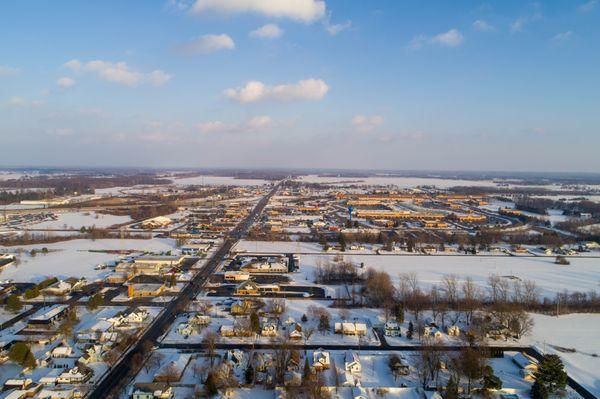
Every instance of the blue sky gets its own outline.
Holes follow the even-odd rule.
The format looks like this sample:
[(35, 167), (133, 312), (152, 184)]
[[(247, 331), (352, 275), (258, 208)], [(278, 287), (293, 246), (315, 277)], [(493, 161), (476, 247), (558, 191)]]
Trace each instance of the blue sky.
[(511, 1), (257, 0), (121, 1), (56, 1), (50, 2), (8, 1), (0, 2), (0, 133), (4, 150), (3, 165), (102, 166), (298, 167), (472, 170), (599, 171), (600, 113), (600, 4), (599, 0)]

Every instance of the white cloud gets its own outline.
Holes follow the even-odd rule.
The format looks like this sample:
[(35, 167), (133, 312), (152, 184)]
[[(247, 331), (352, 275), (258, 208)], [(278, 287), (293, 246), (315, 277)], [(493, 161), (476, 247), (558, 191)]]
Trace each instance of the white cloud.
[(327, 14), (327, 18), (323, 20), (323, 25), (325, 29), (330, 35), (334, 36), (347, 29), (351, 27), (351, 22), (352, 21), (348, 20), (342, 23), (331, 23), (331, 13)]
[(242, 123), (227, 123), (220, 121), (210, 121), (201, 123), (197, 125), (198, 129), (201, 133), (244, 133), (264, 130), (276, 126), (277, 124), (270, 116), (262, 115), (255, 116)]
[(9, 99), (9, 100), (7, 104), (10, 106), (14, 107), (31, 108), (37, 108), (43, 105), (43, 102), (38, 100), (32, 100), (30, 101), (18, 96), (14, 96)]
[(564, 31), (566, 32), (561, 32), (552, 37), (551, 40), (554, 43), (560, 43), (564, 42), (568, 40), (572, 37), (573, 33), (572, 31)]
[(365, 132), (369, 132), (374, 130), (383, 123), (384, 119), (382, 116), (376, 115), (370, 116), (360, 115), (360, 114), (354, 116), (351, 120), (351, 122), (355, 127), (358, 131)]
[(324, 0), (196, 0), (192, 8), (192, 13), (201, 13), (209, 11), (226, 14), (253, 13), (274, 18), (286, 18), (306, 23), (311, 23), (324, 17), (326, 9), (326, 5)]
[(527, 16), (522, 16), (513, 21), (510, 25), (510, 33), (517, 33), (522, 32), (527, 24), (537, 21), (543, 18), (543, 15), (541, 10), (542, 6), (540, 2), (534, 2), (529, 4), (532, 8), (532, 13)]
[(4, 65), (0, 65), (0, 76), (10, 76), (18, 74), (19, 70), (16, 68)]
[(252, 37), (266, 39), (273, 39), (278, 38), (282, 36), (284, 32), (278, 25), (271, 23), (263, 26), (253, 31), (251, 31), (249, 35)]
[(456, 29), (452, 29), (448, 31), (435, 36), (430, 40), (434, 43), (438, 43), (445, 46), (451, 47), (455, 47), (461, 44), (464, 40), (463, 35)]
[(460, 31), (456, 29), (450, 29), (449, 31), (438, 34), (432, 37), (429, 37), (425, 35), (419, 35), (414, 37), (409, 44), (409, 47), (413, 49), (417, 49), (421, 48), (427, 44), (435, 44), (442, 45), (448, 47), (456, 47), (464, 42), (464, 37)]
[(495, 30), (494, 26), (493, 26), (486, 21), (484, 20), (477, 20), (473, 22), (473, 28), (478, 31), (485, 32), (490, 32)]
[(194, 39), (179, 46), (179, 51), (185, 54), (207, 54), (221, 50), (231, 50), (235, 49), (235, 44), (232, 38), (226, 34), (221, 34), (217, 35), (213, 34), (207, 34)]
[(578, 6), (577, 9), (579, 12), (586, 13), (593, 11), (596, 7), (598, 3), (598, 0), (591, 0)]
[(74, 133), (73, 129), (69, 128), (55, 128), (51, 129), (48, 129), (47, 132), (50, 135), (63, 137), (66, 136), (70, 136)]
[(329, 87), (323, 80), (310, 78), (298, 82), (294, 84), (284, 84), (273, 86), (268, 86), (259, 81), (249, 81), (244, 86), (236, 88), (228, 88), (224, 93), (228, 98), (241, 103), (245, 103), (268, 100), (283, 101), (310, 100), (319, 100), (323, 98), (329, 90)]
[(77, 83), (76, 82), (74, 79), (67, 77), (60, 77), (56, 82), (57, 85), (62, 88), (68, 88), (73, 86)]
[(95, 73), (101, 78), (106, 81), (131, 87), (135, 87), (140, 85), (147, 84), (154, 86), (160, 86), (165, 84), (171, 79), (170, 75), (161, 70), (155, 70), (148, 73), (144, 73), (130, 69), (128, 65), (124, 62), (116, 62), (116, 63), (100, 60), (95, 60), (83, 63), (78, 60), (74, 59), (64, 64), (64, 66), (76, 72), (82, 73), (87, 72)]
[(525, 17), (520, 17), (511, 23), (510, 27), (510, 31), (513, 33), (522, 32), (526, 23), (529, 20)]

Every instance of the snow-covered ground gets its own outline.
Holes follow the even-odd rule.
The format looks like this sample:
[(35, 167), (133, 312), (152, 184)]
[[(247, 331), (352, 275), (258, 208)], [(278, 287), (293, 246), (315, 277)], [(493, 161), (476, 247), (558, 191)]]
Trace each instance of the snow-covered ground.
[[(553, 257), (507, 256), (500, 254), (493, 256), (471, 255), (467, 256), (447, 255), (410, 255), (405, 253), (397, 255), (366, 255), (369, 251), (349, 251), (342, 253), (345, 259), (353, 262), (357, 265), (364, 264), (364, 268), (372, 268), (387, 272), (397, 284), (402, 273), (416, 273), (422, 289), (429, 290), (433, 284), (439, 285), (445, 275), (453, 274), (463, 279), (469, 276), (482, 288), (487, 288), (488, 277), (493, 274), (504, 276), (511, 279), (531, 280), (536, 282), (543, 296), (553, 298), (559, 292), (600, 290), (599, 258), (569, 257), (571, 264), (567, 266), (555, 265)], [(315, 243), (293, 242), (270, 242), (240, 241), (234, 251), (289, 253), (300, 253), (300, 272), (291, 275), (294, 281), (305, 285), (309, 282), (313, 282), (318, 261), (324, 264), (334, 258), (331, 254), (314, 254), (321, 251), (321, 246)]]
[[(84, 277), (89, 280), (94, 280), (105, 277), (109, 273), (109, 269), (99, 270), (93, 268), (101, 263), (117, 260), (119, 255), (99, 252), (88, 252), (92, 250), (127, 250), (159, 252), (174, 250), (174, 241), (169, 239), (154, 239), (150, 240), (118, 239), (78, 240), (80, 239), (48, 244), (41, 244), (13, 247), (3, 247), (3, 250), (15, 251), (19, 248), (26, 250), (37, 249), (37, 254), (32, 257), (28, 252), (20, 255), (17, 264), (5, 267), (0, 272), (0, 280), (12, 279), (16, 282), (38, 282), (46, 278), (55, 276), (60, 278), (77, 277)], [(43, 247), (47, 248), (49, 252), (44, 254), (39, 251)]]
[(180, 178), (176, 178), (172, 179), (174, 184), (179, 186), (194, 185), (219, 185), (242, 186), (258, 186), (270, 183), (270, 182), (265, 180), (259, 179), (237, 179), (233, 177), (225, 176), (193, 176), (195, 177)]
[[(533, 314), (535, 325), (531, 335), (522, 339), (527, 343), (535, 346), (543, 352), (558, 354), (563, 361), (570, 376), (598, 397), (600, 396), (600, 314), (571, 314), (558, 317)], [(565, 351), (566, 348), (575, 352)]]
[(39, 229), (79, 229), (82, 227), (89, 227), (94, 226), (98, 228), (104, 228), (119, 224), (125, 223), (131, 221), (130, 216), (120, 216), (96, 213), (94, 212), (65, 212), (65, 213), (57, 213), (58, 219), (29, 225), (29, 227)]

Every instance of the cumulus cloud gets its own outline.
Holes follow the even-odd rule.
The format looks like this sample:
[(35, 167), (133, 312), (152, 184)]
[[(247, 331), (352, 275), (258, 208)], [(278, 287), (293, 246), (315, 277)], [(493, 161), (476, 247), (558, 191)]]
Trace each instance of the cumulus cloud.
[(16, 68), (4, 65), (0, 65), (0, 76), (10, 76), (18, 74), (19, 70)]
[(14, 107), (29, 108), (37, 108), (43, 105), (43, 102), (38, 100), (27, 100), (21, 97), (17, 96), (13, 96), (8, 100), (7, 105)]
[(415, 36), (409, 44), (409, 47), (413, 49), (418, 49), (428, 44), (436, 44), (448, 47), (456, 47), (460, 45), (464, 42), (464, 37), (460, 31), (456, 29), (450, 29), (449, 31), (441, 33), (431, 37), (425, 35), (421, 35)]
[(359, 131), (364, 132), (369, 132), (374, 130), (383, 123), (384, 119), (382, 116), (376, 115), (370, 116), (360, 115), (360, 114), (354, 116), (351, 120), (352, 125)]
[(253, 13), (273, 18), (286, 18), (297, 21), (307, 23), (311, 23), (324, 17), (326, 9), (326, 5), (324, 0), (221, 0), (196, 0), (191, 10), (194, 13), (215, 12), (225, 14)]
[(243, 133), (263, 130), (275, 126), (276, 122), (269, 116), (265, 115), (258, 115), (260, 116), (255, 116), (242, 123), (228, 123), (220, 121), (209, 121), (201, 123), (197, 125), (198, 130), (202, 133), (208, 134), (213, 133)]
[(564, 31), (566, 32), (561, 32), (557, 34), (551, 38), (551, 42), (555, 43), (557, 44), (562, 43), (568, 40), (572, 37), (573, 33), (572, 31)]
[(482, 32), (490, 32), (495, 30), (494, 26), (493, 26), (486, 21), (484, 20), (479, 20), (481, 19), (474, 21), (472, 25), (475, 30)]
[(278, 25), (271, 23), (263, 26), (255, 30), (250, 32), (250, 36), (255, 38), (268, 39), (273, 39), (278, 38), (282, 36), (284, 32)]
[(352, 21), (348, 20), (342, 23), (332, 23), (331, 20), (331, 13), (327, 14), (327, 18), (323, 20), (323, 25), (325, 29), (330, 35), (334, 36), (347, 29), (351, 27), (351, 22)]
[(532, 8), (531, 14), (526, 16), (522, 16), (513, 21), (510, 25), (510, 33), (518, 33), (523, 31), (526, 25), (532, 22), (542, 19), (543, 16), (541, 10), (541, 3), (538, 2), (534, 2), (530, 4)]
[(217, 35), (213, 34), (207, 34), (189, 41), (179, 46), (178, 49), (182, 54), (207, 54), (222, 50), (231, 50), (235, 49), (235, 44), (232, 38), (226, 34), (221, 34)]
[(448, 31), (434, 36), (431, 40), (434, 43), (438, 43), (450, 47), (454, 47), (460, 45), (464, 40), (463, 35), (456, 29), (452, 29)]
[(269, 100), (280, 101), (284, 102), (302, 100), (319, 100), (323, 98), (329, 90), (329, 86), (321, 79), (310, 78), (291, 84), (282, 84), (274, 86), (269, 86), (259, 81), (249, 81), (244, 86), (225, 90), (225, 96), (235, 101), (242, 103), (246, 103)]
[(69, 88), (75, 85), (76, 83), (77, 82), (73, 79), (69, 77), (60, 77), (56, 82), (57, 85), (62, 88)]
[(577, 9), (580, 12), (584, 13), (588, 13), (594, 10), (598, 4), (598, 0), (590, 0), (578, 6)]
[(155, 70), (148, 73), (143, 73), (132, 69), (124, 62), (116, 62), (116, 63), (100, 60), (95, 60), (87, 62), (82, 62), (74, 58), (63, 65), (76, 72), (81, 73), (89, 72), (97, 74), (100, 78), (106, 81), (131, 87), (136, 87), (144, 84), (148, 84), (154, 86), (161, 86), (165, 84), (171, 79), (170, 75), (161, 70)]

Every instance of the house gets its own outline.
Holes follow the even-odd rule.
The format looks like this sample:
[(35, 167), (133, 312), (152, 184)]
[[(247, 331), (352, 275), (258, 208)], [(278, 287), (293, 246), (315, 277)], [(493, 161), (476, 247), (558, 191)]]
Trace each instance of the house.
[(4, 383), (3, 387), (3, 391), (5, 391), (13, 389), (23, 390), (28, 388), (33, 382), (31, 379), (27, 378), (15, 378), (11, 379), (7, 379)]
[(232, 337), (235, 335), (234, 326), (232, 325), (221, 325), (219, 329), (219, 334), (223, 337)]
[(386, 336), (393, 337), (397, 337), (401, 335), (401, 331), (399, 323), (395, 321), (389, 321), (385, 323), (384, 330), (384, 335)]
[(297, 340), (302, 340), (304, 336), (303, 337), (302, 326), (299, 324), (295, 324), (291, 330), (290, 329), (289, 336), (290, 340), (299, 341)]
[(266, 294), (280, 291), (279, 284), (259, 284), (251, 280), (249, 280), (244, 282), (237, 286), (234, 293), (236, 295), (262, 295)]
[(366, 335), (367, 329), (366, 323), (352, 322), (336, 322), (334, 325), (334, 331), (336, 334), (351, 335)]
[(72, 291), (73, 285), (65, 281), (60, 280), (53, 284), (41, 290), (41, 294), (45, 296), (64, 296), (68, 294)]
[(249, 280), (250, 276), (250, 273), (241, 271), (226, 271), (224, 274), (224, 280), (227, 282), (236, 282), (245, 281)]
[(42, 399), (68, 399), (75, 398), (76, 390), (72, 388), (62, 390), (56, 389), (42, 389), (37, 397), (37, 398)]
[(101, 345), (91, 345), (85, 349), (84, 354), (78, 359), (78, 363), (85, 365), (92, 363), (103, 362), (103, 350)]
[(325, 351), (321, 349), (319, 349), (313, 352), (313, 367), (314, 367), (316, 371), (320, 371), (324, 370), (329, 369), (331, 364), (330, 361), (330, 353)]
[(181, 335), (188, 336), (193, 334), (194, 333), (194, 329), (193, 328), (190, 324), (186, 323), (181, 323), (177, 326), (176, 331), (177, 333)]
[(78, 367), (75, 367), (61, 374), (60, 374), (56, 380), (57, 384), (72, 384), (83, 383), (89, 379), (92, 375), (89, 370)]
[(237, 286), (235, 291), (235, 295), (259, 295), (260, 292), (257, 283), (251, 280), (242, 283)]
[(270, 337), (278, 336), (277, 335), (277, 325), (273, 323), (264, 323), (261, 330), (261, 336)]
[(165, 284), (130, 284), (128, 287), (128, 294), (129, 298), (154, 297), (162, 295), (166, 288)]
[(171, 383), (176, 382), (180, 380), (191, 358), (191, 354), (185, 354), (177, 353), (176, 355), (171, 357), (169, 361), (163, 362), (157, 371), (154, 375), (153, 382), (164, 382)]
[(132, 394), (132, 399), (169, 399), (173, 397), (172, 387), (167, 387), (166, 389), (160, 390), (146, 391), (140, 388), (136, 389)]
[(443, 335), (436, 327), (426, 326), (423, 329), (423, 336), (428, 337), (432, 337), (437, 339), (441, 339)]
[(245, 353), (242, 351), (238, 349), (234, 349), (232, 350), (228, 350), (223, 356), (223, 360), (231, 362), (233, 366), (240, 366), (244, 364), (245, 362)]
[(345, 371), (350, 373), (354, 375), (361, 374), (362, 368), (358, 354), (354, 351), (348, 350), (345, 354), (345, 360), (344, 367)]
[(72, 355), (72, 348), (69, 346), (62, 345), (55, 348), (51, 351), (51, 356), (54, 358), (66, 358)]
[(189, 324), (193, 326), (203, 327), (208, 326), (211, 322), (211, 317), (206, 315), (201, 315), (197, 314), (193, 316), (188, 320)]
[(534, 375), (538, 368), (538, 362), (532, 357), (524, 353), (518, 353), (513, 356), (511, 360), (520, 368), (520, 373), (523, 378), (528, 381), (532, 381), (535, 379)]
[(456, 325), (452, 325), (447, 327), (447, 333), (449, 336), (453, 336), (457, 337), (460, 336), (460, 328)]
[(390, 363), (389, 361), (390, 368), (395, 376), (402, 375), (408, 375), (409, 373), (409, 366), (406, 362), (404, 358), (396, 356), (394, 356), (390, 358)]

